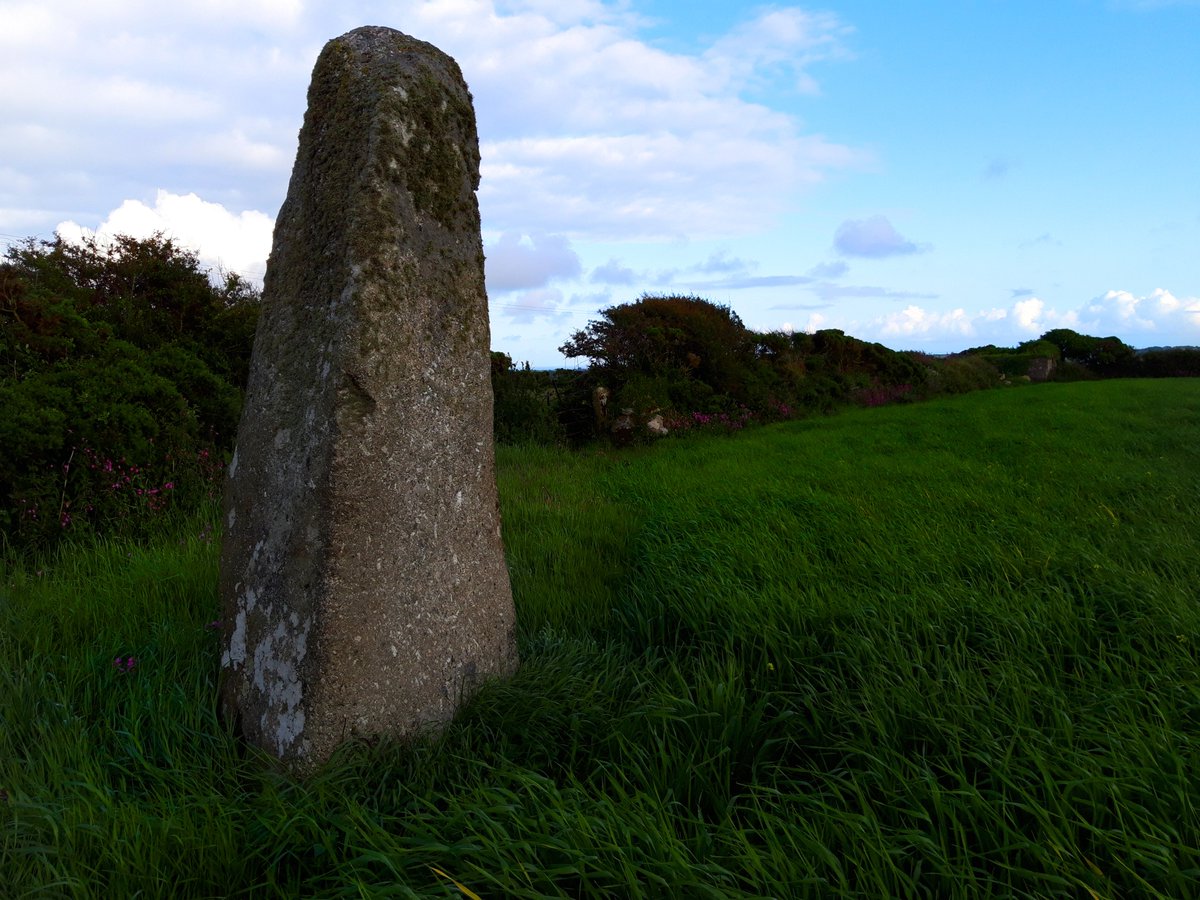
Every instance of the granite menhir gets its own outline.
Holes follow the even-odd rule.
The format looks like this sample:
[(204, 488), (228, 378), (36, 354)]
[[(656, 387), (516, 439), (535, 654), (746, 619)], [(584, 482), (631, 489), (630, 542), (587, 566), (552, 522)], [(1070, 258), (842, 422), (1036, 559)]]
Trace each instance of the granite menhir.
[(277, 219), (236, 451), (228, 469), (220, 582), (224, 611), (222, 706), (248, 739), (298, 768), (318, 766), (345, 738), (408, 737), (445, 723), (480, 680), (512, 673), (516, 665), (513, 600), (502, 547), (494, 468), (487, 304), (478, 204), (479, 153), (472, 99), (456, 62), (435, 47), (387, 28), (364, 26), (327, 43), (316, 62), (288, 194)]

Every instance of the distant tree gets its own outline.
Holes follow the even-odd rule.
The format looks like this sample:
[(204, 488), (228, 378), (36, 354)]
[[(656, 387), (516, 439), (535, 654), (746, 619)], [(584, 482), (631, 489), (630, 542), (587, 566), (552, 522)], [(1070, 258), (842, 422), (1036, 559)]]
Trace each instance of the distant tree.
[(617, 405), (643, 409), (661, 407), (692, 409), (749, 401), (759, 364), (757, 335), (749, 331), (731, 308), (692, 296), (643, 296), (637, 301), (602, 310), (602, 319), (590, 323), (559, 348), (567, 358), (588, 357), (596, 374), (617, 391)]
[(1070, 329), (1062, 328), (1046, 332), (1039, 340), (1051, 343), (1059, 349), (1063, 360), (1081, 365), (1099, 375), (1114, 376), (1136, 374), (1135, 351), (1115, 336), (1099, 338), (1080, 334)]
[(652, 375), (672, 370), (706, 382), (721, 380), (741, 355), (753, 352), (754, 340), (739, 317), (730, 308), (693, 296), (644, 296), (638, 301), (608, 308), (601, 312), (602, 319), (590, 323), (558, 349), (569, 358), (588, 357), (593, 365), (609, 373)]
[(643, 296), (638, 301), (602, 310), (602, 320), (592, 322), (559, 349), (565, 356), (590, 358), (593, 372), (617, 392), (616, 406), (645, 411), (656, 408), (682, 413), (735, 411), (742, 417), (747, 411), (763, 419), (796, 414), (800, 409), (825, 410), (867, 395), (900, 398), (926, 380), (926, 367), (911, 357), (830, 329), (813, 333), (751, 332), (730, 308), (694, 296)]

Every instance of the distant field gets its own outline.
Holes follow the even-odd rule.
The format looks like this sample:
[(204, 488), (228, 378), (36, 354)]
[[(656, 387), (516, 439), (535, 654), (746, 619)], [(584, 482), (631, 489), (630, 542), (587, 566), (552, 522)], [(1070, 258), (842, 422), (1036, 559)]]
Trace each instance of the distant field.
[[(0, 892), (16, 896), (431, 896), (1196, 897), (1200, 870), (1200, 381), (1158, 380), (1039, 385), (799, 421), (724, 437), (688, 438), (630, 452), (500, 448), (499, 475), (504, 526), (521, 631), (522, 669), (512, 681), (488, 687), (435, 744), (350, 748), (306, 785), (281, 777), (216, 723), (216, 544), (202, 538), (215, 510), (151, 547), (116, 540), (10, 566), (0, 583)], [(113, 657), (132, 655), (134, 671), (115, 670)]]

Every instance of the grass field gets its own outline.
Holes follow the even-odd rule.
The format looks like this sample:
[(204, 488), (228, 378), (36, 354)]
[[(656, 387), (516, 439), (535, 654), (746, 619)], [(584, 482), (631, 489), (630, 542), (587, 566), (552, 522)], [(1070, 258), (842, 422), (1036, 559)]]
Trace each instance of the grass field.
[(783, 424), (727, 437), (689, 438), (627, 453), (500, 448), (499, 471), (504, 526), (520, 626), (521, 671), (510, 682), (488, 686), (437, 741), (417, 746), (349, 746), (315, 778), (298, 783), (239, 745), (217, 722), (216, 542), (204, 537), (215, 510), (149, 546), (114, 540), (8, 566), (0, 589), (0, 895), (13, 897), (424, 896), (1190, 897), (1200, 895), (1200, 382), (1177, 380), (1041, 385)]

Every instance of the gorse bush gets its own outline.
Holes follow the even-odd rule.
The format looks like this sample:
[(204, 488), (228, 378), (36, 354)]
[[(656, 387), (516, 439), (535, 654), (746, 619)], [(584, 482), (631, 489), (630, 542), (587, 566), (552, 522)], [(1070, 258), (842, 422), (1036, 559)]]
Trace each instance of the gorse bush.
[(217, 490), (222, 462), (235, 437), (258, 312), (258, 292), (234, 274), (215, 286), (192, 253), (159, 236), (141, 240), (120, 236), (111, 243), (30, 240), (10, 248), (0, 268), (0, 480), (0, 532), (8, 542), (20, 545), (43, 543), (70, 531), (107, 529), (118, 520), (125, 531), (137, 531), (176, 506), (191, 508)]

